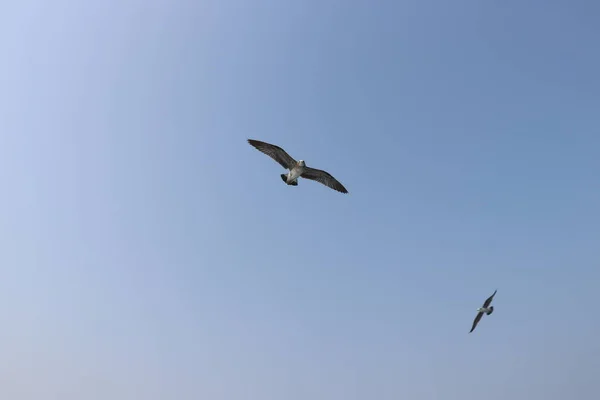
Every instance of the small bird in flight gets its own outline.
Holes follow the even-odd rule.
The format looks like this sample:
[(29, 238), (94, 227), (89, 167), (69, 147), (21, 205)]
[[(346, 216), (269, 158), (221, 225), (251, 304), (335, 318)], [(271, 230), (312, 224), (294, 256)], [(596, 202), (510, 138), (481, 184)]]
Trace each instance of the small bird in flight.
[(496, 289), (495, 292), (484, 302), (483, 307), (481, 307), (477, 309), (478, 313), (474, 320), (470, 333), (474, 330), (481, 319), (484, 313), (488, 315), (492, 314), (494, 310), (493, 306), (490, 307), (491, 302), (497, 291)]
[(252, 139), (248, 139), (248, 143), (263, 153), (269, 156), (285, 168), (290, 171), (286, 174), (279, 175), (285, 183), (292, 186), (297, 186), (299, 177), (316, 181), (333, 189), (342, 193), (348, 193), (345, 187), (331, 175), (325, 171), (308, 167), (303, 160), (296, 161), (287, 153), (281, 148), (275, 145)]

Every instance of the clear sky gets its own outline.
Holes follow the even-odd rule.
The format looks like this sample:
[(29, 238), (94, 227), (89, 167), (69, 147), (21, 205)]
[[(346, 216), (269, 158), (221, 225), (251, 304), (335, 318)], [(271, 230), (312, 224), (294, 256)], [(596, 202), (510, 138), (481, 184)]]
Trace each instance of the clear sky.
[[(0, 17), (0, 398), (14, 400), (193, 400), (419, 399), (554, 400), (600, 398), (600, 330), (596, 294), (600, 286), (600, 3), (595, 0), (412, 0), (408, 1), (338, 0), (168, 0), (44, 1), (21, 0), (4, 3)], [(295, 188), (281, 182), (282, 167), (247, 144), (247, 137), (278, 144), (311, 166), (328, 170), (350, 190), (347, 196), (305, 179)], [(496, 288), (495, 311), (468, 335), (477, 308)]]

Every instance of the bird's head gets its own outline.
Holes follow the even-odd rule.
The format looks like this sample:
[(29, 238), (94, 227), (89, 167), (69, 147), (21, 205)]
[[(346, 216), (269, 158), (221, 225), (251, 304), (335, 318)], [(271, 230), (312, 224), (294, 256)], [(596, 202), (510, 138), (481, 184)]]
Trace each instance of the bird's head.
[(304, 160), (299, 160), (298, 163), (298, 165), (303, 167), (307, 164), (305, 164)]

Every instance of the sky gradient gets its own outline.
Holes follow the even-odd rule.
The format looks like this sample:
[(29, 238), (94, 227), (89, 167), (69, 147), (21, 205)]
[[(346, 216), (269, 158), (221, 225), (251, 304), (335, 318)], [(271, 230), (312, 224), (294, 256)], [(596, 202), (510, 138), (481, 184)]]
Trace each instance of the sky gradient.
[[(600, 398), (600, 320), (595, 309), (600, 281), (600, 77), (600, 2), (577, 0), (464, 0), (400, 1), (172, 0), (42, 1), (24, 0), (5, 4), (0, 15), (0, 213), (0, 398), (14, 400), (193, 400), (420, 399), (552, 400)], [(347, 196), (303, 179), (296, 188), (280, 180), (281, 167), (246, 143), (248, 137), (279, 145), (311, 166), (329, 171), (351, 192)], [(495, 312), (468, 335), (477, 308), (496, 289)]]

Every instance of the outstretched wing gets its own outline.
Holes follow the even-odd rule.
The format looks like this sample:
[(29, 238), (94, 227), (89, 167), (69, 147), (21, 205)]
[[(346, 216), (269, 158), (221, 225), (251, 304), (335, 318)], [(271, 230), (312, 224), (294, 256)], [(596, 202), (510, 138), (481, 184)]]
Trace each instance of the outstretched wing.
[(490, 304), (497, 291), (496, 289), (495, 291), (485, 302), (483, 306), (485, 308), (487, 308)]
[(292, 169), (296, 165), (296, 161), (287, 153), (283, 149), (278, 146), (264, 142), (252, 139), (248, 139), (248, 143), (256, 148), (256, 149), (269, 156), (276, 161), (286, 169)]
[(473, 322), (472, 328), (471, 329), (469, 333), (473, 332), (473, 330), (474, 330), (481, 319), (483, 315), (483, 312), (479, 312), (475, 318)]
[(308, 167), (305, 167), (301, 177), (319, 182), (333, 189), (342, 193), (348, 193), (345, 187), (331, 175), (325, 171), (312, 168)]

